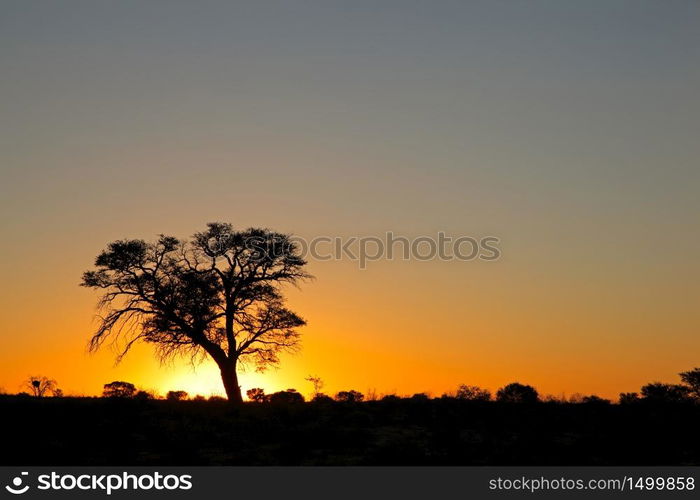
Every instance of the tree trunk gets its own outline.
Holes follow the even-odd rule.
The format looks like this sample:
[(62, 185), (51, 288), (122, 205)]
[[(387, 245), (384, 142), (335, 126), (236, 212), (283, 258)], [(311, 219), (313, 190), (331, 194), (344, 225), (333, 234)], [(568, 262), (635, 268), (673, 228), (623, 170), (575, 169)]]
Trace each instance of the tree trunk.
[(239, 404), (243, 403), (240, 386), (239, 387), (236, 366), (236, 360), (228, 360), (220, 365), (220, 371), (223, 383), (227, 396), (228, 400), (235, 404)]

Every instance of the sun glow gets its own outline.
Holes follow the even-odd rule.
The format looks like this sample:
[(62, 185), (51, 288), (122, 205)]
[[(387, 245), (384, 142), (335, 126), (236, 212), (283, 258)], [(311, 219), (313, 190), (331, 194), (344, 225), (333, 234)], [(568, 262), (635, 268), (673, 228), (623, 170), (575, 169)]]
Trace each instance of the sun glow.
[[(213, 362), (208, 360), (196, 366), (187, 365), (173, 370), (164, 370), (157, 380), (153, 389), (158, 395), (165, 396), (168, 391), (185, 390), (191, 398), (200, 395), (205, 397), (216, 396), (226, 397), (218, 368)], [(239, 374), (239, 381), (244, 397), (246, 390), (256, 387), (264, 388), (266, 392), (274, 392), (281, 381), (277, 380), (275, 376), (275, 370), (269, 370), (268, 372), (262, 373), (247, 371)]]

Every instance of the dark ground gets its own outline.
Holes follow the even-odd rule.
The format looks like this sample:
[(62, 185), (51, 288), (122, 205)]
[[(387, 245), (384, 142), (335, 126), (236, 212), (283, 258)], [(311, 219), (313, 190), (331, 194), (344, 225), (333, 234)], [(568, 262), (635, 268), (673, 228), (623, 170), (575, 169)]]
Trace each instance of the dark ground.
[(700, 465), (700, 405), (684, 404), (655, 405), (643, 403), (624, 405), (551, 403), (526, 404), (478, 403), (451, 399), (382, 401), (358, 403), (247, 404), (237, 410), (224, 401), (147, 401), (88, 398), (43, 398), (0, 396), (3, 447), (0, 465), (683, 465)]

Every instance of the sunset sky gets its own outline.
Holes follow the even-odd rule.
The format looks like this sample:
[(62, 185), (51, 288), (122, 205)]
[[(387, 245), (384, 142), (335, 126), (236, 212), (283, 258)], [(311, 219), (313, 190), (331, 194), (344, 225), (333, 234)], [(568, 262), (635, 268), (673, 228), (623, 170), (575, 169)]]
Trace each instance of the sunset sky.
[(229, 221), (238, 227), (263, 226), (304, 237), (396, 234), (498, 236), (503, 256), (497, 262), (379, 261), (360, 271), (353, 261), (310, 261), (309, 270), (317, 279), (289, 292), (290, 306), (308, 321), (300, 354), (285, 356), (279, 370), (242, 376), (242, 386), (311, 391), (306, 375), (321, 375), (330, 394), (345, 389), (404, 394), (427, 392), (437, 396), (463, 382), (493, 389), (515, 380), (534, 385), (544, 394), (594, 393), (613, 398), (653, 380), (676, 382), (678, 372), (700, 365), (700, 91), (700, 2), (572, 1), (360, 1), (242, 2), (140, 1), (3, 2), (0, 8), (0, 173), (2, 252), (0, 263), (0, 388), (16, 393), (28, 375), (49, 375), (69, 394), (99, 394), (104, 383), (121, 379), (163, 393), (176, 388), (206, 395), (223, 392), (216, 367), (206, 363), (193, 369), (185, 360), (161, 367), (146, 345), (115, 366), (113, 351), (86, 354), (98, 295), (77, 285), (107, 242), (123, 238), (153, 238), (160, 233), (186, 237), (213, 221)]

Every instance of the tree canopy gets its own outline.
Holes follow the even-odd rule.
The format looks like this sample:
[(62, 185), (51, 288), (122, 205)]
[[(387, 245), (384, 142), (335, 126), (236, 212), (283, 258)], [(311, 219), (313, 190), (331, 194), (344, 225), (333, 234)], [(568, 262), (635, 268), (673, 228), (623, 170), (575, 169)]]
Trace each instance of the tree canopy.
[(194, 360), (209, 356), (218, 364), (229, 400), (242, 401), (237, 375), (239, 366), (251, 364), (260, 371), (279, 362), (280, 353), (298, 350), (300, 338), (298, 330), (306, 321), (286, 307), (281, 287), (285, 284), (294, 284), (311, 277), (304, 269), (306, 262), (301, 258), (298, 246), (289, 235), (256, 228), (237, 231), (229, 223), (210, 223), (205, 230), (183, 240), (164, 234), (152, 243), (137, 239), (113, 241), (95, 259), (95, 269), (83, 273), (82, 286), (102, 291), (99, 306), (103, 313), (98, 327), (90, 340), (90, 348), (96, 351), (109, 337), (117, 347), (120, 360), (138, 340), (153, 344), (162, 360), (175, 355), (189, 355)]

